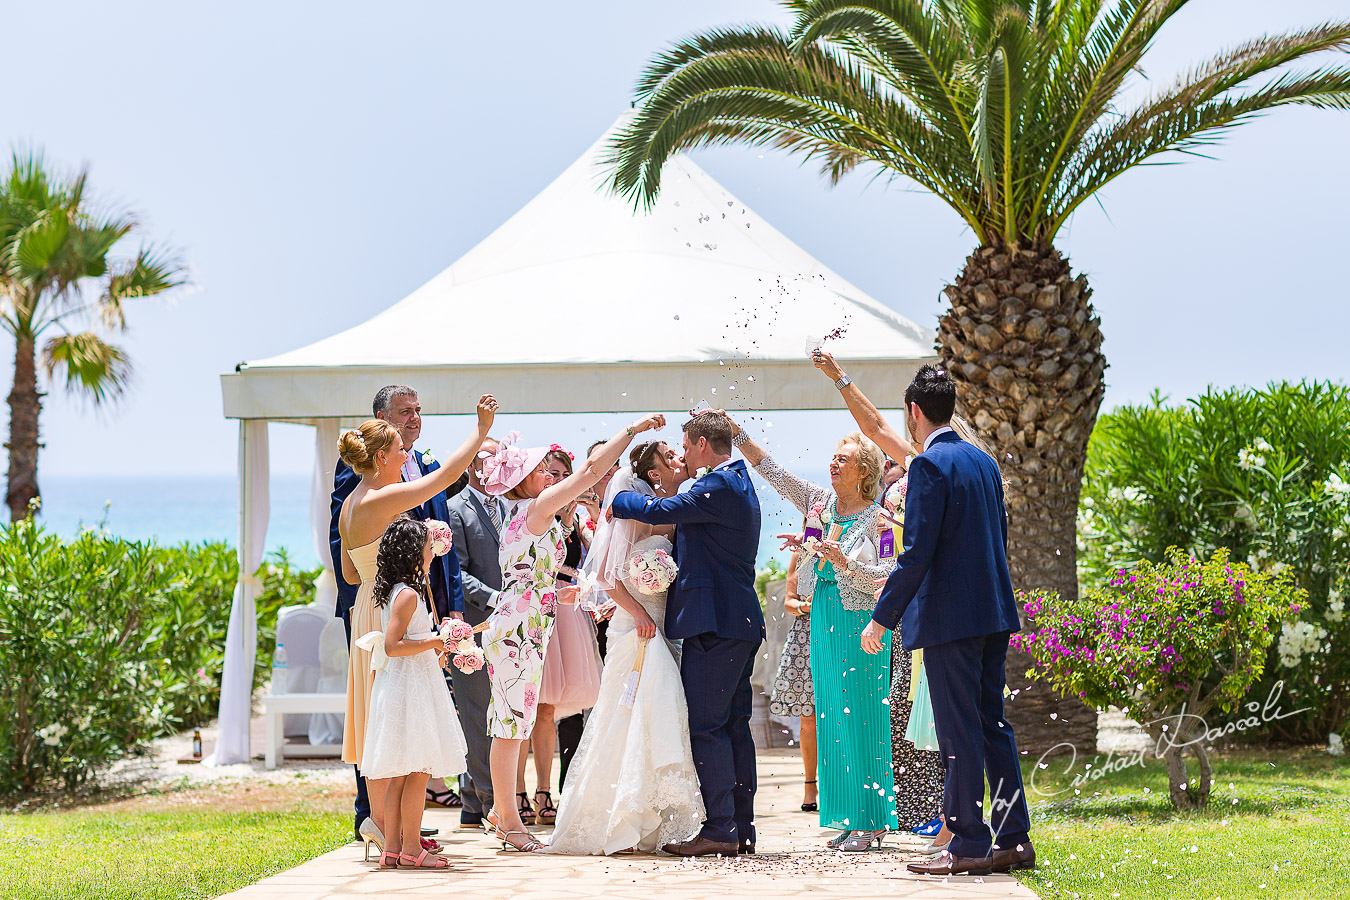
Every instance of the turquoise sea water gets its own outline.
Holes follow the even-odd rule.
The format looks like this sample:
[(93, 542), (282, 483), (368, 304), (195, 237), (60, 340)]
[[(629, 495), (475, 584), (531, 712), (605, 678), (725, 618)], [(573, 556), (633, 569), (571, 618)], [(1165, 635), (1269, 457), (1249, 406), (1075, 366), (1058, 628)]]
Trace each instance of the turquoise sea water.
[[(65, 536), (75, 535), (81, 527), (96, 527), (102, 522), (112, 534), (135, 540), (153, 539), (166, 544), (220, 540), (236, 545), (238, 532), (238, 485), (234, 476), (176, 477), (73, 477), (53, 476), (41, 479), (43, 497), (42, 520), (48, 529)], [(319, 564), (308, 522), (310, 479), (304, 475), (273, 475), (270, 484), (270, 518), (266, 540), (267, 553), (284, 548), (295, 563), (307, 567)], [(757, 562), (763, 567), (772, 556), (786, 563), (775, 534), (800, 528), (800, 517), (770, 488), (759, 481), (763, 529)], [(824, 473), (807, 472), (805, 476), (820, 479)]]

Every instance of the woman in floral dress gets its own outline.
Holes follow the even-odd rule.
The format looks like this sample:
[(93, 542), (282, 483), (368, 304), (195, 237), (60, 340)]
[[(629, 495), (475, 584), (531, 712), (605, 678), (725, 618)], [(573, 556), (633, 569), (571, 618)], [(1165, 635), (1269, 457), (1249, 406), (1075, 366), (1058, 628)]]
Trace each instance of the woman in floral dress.
[[(529, 739), (534, 726), (544, 662), (559, 597), (555, 589), (555, 577), (564, 557), (562, 531), (555, 514), (606, 475), (637, 433), (664, 426), (664, 417), (655, 413), (644, 418), (595, 449), (582, 468), (556, 485), (544, 463), (548, 448), (516, 448), (514, 434), (482, 465), (484, 492), (516, 502), (499, 548), (504, 577), (497, 605), (482, 637), (492, 691), (487, 716), (488, 735), (493, 738), (490, 760), (495, 806), (487, 818), (503, 844), (525, 852), (543, 846), (526, 830), (513, 799), (522, 742)], [(574, 602), (575, 597), (563, 597), (563, 602)]]

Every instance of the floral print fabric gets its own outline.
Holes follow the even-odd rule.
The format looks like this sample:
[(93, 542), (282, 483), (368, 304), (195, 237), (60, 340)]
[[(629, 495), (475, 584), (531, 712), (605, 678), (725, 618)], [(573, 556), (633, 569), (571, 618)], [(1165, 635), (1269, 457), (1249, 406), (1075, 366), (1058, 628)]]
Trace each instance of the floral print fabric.
[(534, 725), (546, 652), (557, 609), (555, 576), (566, 554), (560, 525), (554, 518), (544, 535), (531, 536), (525, 522), (530, 501), (520, 503), (503, 535), (499, 557), (504, 572), (497, 608), (492, 613), (482, 639), (492, 688), (487, 718), (488, 736), (528, 740)]

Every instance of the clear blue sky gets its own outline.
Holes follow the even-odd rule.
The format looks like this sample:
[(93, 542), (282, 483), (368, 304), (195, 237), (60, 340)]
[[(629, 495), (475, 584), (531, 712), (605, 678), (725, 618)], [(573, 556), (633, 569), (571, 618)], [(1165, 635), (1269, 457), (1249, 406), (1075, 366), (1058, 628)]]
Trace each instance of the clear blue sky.
[[(149, 235), (183, 247), (196, 285), (173, 303), (143, 302), (132, 309), (126, 345), (137, 363), (138, 383), (124, 405), (99, 417), (55, 393), (44, 412), (43, 474), (232, 472), (237, 428), (222, 418), (218, 375), (242, 360), (268, 357), (356, 324), (404, 296), (455, 260), (552, 180), (627, 107), (634, 81), (654, 50), (694, 30), (733, 23), (788, 20), (767, 0), (483, 4), (389, 1), (379, 4), (101, 2), (50, 0), (6, 9), (6, 49), (7, 89), (0, 93), (0, 131), (5, 141), (41, 143), (55, 162), (89, 164), (100, 196), (145, 213)], [(1113, 184), (1061, 236), (1060, 245), (1091, 279), (1106, 335), (1108, 406), (1145, 399), (1156, 387), (1180, 399), (1206, 387), (1308, 377), (1346, 379), (1350, 307), (1341, 267), (1350, 197), (1350, 114), (1290, 109), (1237, 130), (1208, 160), (1138, 171)], [(930, 328), (941, 310), (940, 289), (958, 272), (974, 240), (953, 213), (909, 186), (852, 178), (835, 190), (791, 159), (739, 148), (699, 153), (698, 163), (794, 240), (874, 297)], [(1242, 39), (1350, 14), (1344, 0), (1196, 0), (1171, 25), (1147, 65), (1153, 82)], [(307, 471), (313, 441), (305, 428), (273, 425), (274, 471)], [(582, 443), (618, 423), (520, 419), (533, 440)], [(812, 443), (802, 414), (782, 416), (773, 435), (785, 450), (823, 460), (827, 446)], [(440, 448), (458, 440), (461, 424), (442, 419), (427, 427), (427, 442)], [(836, 413), (812, 420), (817, 433), (837, 434), (846, 420)], [(0, 385), (8, 392), (12, 347), (5, 343)]]

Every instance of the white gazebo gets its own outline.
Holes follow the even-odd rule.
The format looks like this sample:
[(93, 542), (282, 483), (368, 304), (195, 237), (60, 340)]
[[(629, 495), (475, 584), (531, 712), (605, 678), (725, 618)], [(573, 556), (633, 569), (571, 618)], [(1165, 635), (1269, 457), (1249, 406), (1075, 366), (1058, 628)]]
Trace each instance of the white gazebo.
[(805, 362), (807, 339), (831, 336), (828, 346), (881, 407), (898, 407), (913, 370), (933, 359), (934, 333), (903, 318), (828, 269), (754, 213), (682, 154), (666, 164), (659, 203), (647, 214), (605, 191), (602, 162), (612, 129), (513, 217), (426, 285), (358, 326), (279, 356), (243, 364), (222, 378), (225, 417), (240, 419), (240, 580), (234, 595), (227, 640), (216, 763), (242, 762), (249, 758), (249, 719), (256, 640), (253, 573), (261, 563), (268, 515), (267, 422), (281, 421), (316, 427), (316, 463), (311, 512), (319, 557), (327, 561), (328, 505), (340, 423), (368, 416), (371, 398), (382, 385), (405, 382), (417, 388), (424, 414), (469, 413), (479, 394), (493, 392), (507, 413), (608, 413), (687, 409), (701, 400), (738, 410), (837, 409), (838, 393)]

